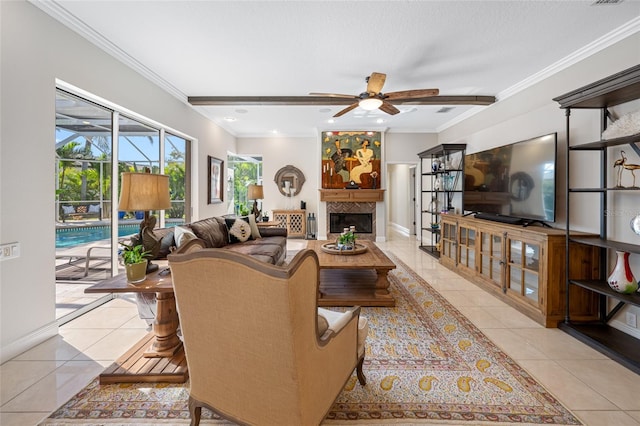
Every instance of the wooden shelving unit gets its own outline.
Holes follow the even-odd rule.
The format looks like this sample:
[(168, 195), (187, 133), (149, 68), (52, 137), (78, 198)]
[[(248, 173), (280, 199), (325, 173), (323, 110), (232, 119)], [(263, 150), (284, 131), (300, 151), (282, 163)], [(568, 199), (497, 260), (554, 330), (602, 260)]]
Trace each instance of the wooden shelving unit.
[[(466, 144), (441, 144), (419, 153), (421, 165), (421, 182), (420, 205), (421, 224), (420, 231), (420, 249), (435, 257), (441, 256), (438, 247), (441, 235), (441, 227), (432, 227), (431, 223), (440, 225), (440, 214), (451, 212), (457, 207), (461, 211), (463, 204), (462, 200), (464, 184), (464, 159)], [(434, 162), (440, 166), (434, 168)]]
[[(571, 242), (591, 245), (600, 249), (601, 272), (598, 280), (580, 280), (568, 273), (566, 275), (567, 296), (566, 306), (573, 304), (568, 290), (573, 287), (580, 287), (597, 295), (599, 299), (599, 313), (597, 321), (580, 321), (573, 317), (567, 308), (565, 319), (558, 327), (615, 360), (640, 375), (640, 340), (608, 325), (612, 317), (626, 305), (640, 306), (640, 294), (624, 295), (611, 290), (606, 281), (607, 268), (605, 263), (609, 251), (616, 250), (640, 254), (640, 245), (626, 243), (609, 239), (607, 229), (608, 225), (604, 213), (610, 208), (607, 194), (615, 190), (634, 196), (640, 194), (638, 188), (621, 188), (609, 186), (606, 177), (608, 148), (630, 144), (632, 149), (636, 149), (635, 144), (640, 143), (640, 133), (627, 136), (576, 145), (571, 145), (570, 118), (572, 109), (590, 109), (599, 110), (602, 133), (606, 129), (609, 116), (609, 108), (621, 104), (640, 98), (640, 64), (633, 67), (553, 99), (566, 111), (567, 154), (566, 167), (567, 193), (566, 191), (567, 219), (566, 226), (567, 236), (566, 259), (571, 258)], [(593, 193), (599, 196), (601, 216), (599, 225), (601, 237), (593, 239), (569, 237), (571, 229), (570, 198), (581, 193)], [(569, 180), (571, 152), (590, 151), (600, 155), (600, 186), (587, 188), (581, 187), (572, 187)], [(614, 300), (617, 304), (610, 310), (608, 300)]]

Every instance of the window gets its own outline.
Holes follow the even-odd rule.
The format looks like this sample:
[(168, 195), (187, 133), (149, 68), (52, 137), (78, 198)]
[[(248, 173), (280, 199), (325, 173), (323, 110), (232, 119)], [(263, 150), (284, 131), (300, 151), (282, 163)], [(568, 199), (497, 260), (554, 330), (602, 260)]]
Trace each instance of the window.
[(228, 177), (227, 195), (229, 200), (229, 213), (246, 216), (251, 210), (252, 206), (254, 200), (248, 200), (247, 196), (249, 184), (262, 184), (262, 156), (229, 155), (227, 159)]

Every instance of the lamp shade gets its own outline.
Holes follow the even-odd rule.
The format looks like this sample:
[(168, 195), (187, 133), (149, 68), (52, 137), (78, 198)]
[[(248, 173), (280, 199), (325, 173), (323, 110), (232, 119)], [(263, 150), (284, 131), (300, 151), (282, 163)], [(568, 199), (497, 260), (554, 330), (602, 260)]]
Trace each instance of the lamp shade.
[(264, 198), (263, 193), (263, 187), (262, 185), (250, 184), (248, 187), (248, 197), (246, 197), (250, 200), (255, 200), (262, 199)]
[(171, 203), (169, 193), (169, 176), (157, 174), (122, 172), (121, 187), (121, 191), (118, 210), (123, 211), (137, 211), (160, 210), (171, 208)]

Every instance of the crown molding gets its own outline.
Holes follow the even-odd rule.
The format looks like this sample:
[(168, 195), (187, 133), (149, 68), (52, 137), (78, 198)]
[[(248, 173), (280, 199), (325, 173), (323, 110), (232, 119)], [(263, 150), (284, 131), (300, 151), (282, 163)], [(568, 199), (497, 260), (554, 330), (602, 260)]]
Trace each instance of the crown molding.
[(438, 133), (473, 116), (474, 115), (501, 102), (565, 69), (598, 52), (640, 31), (640, 17), (636, 17), (625, 24), (599, 38), (593, 42), (581, 48), (564, 58), (497, 94), (495, 103), (486, 107), (475, 107), (445, 123), (437, 129)]
[(188, 104), (186, 95), (157, 74), (148, 68), (87, 25), (82, 21), (59, 4), (54, 0), (26, 0), (30, 3), (75, 32), (107, 53), (114, 57), (146, 78), (182, 102)]

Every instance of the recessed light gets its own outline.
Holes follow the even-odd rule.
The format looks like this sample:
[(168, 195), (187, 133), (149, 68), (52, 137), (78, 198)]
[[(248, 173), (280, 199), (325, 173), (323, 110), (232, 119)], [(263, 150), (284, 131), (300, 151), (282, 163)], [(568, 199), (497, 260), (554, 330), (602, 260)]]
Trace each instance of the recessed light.
[(334, 119), (330, 119), (326, 121), (331, 124), (335, 122), (335, 120)]
[(331, 112), (331, 109), (329, 108), (323, 108), (318, 111), (321, 113), (326, 113)]
[(233, 122), (237, 120), (235, 117), (234, 117), (226, 116), (228, 117), (224, 117), (224, 120), (228, 122)]
[(244, 109), (236, 109), (235, 112), (242, 114), (248, 113), (248, 110)]
[(377, 123), (379, 124), (384, 123), (385, 120), (381, 118), (380, 118), (376, 120), (376, 124)]
[(278, 130), (277, 129), (273, 129), (271, 132), (271, 133), (276, 134), (278, 133)]

